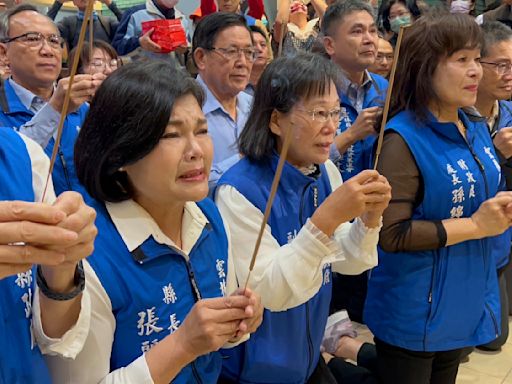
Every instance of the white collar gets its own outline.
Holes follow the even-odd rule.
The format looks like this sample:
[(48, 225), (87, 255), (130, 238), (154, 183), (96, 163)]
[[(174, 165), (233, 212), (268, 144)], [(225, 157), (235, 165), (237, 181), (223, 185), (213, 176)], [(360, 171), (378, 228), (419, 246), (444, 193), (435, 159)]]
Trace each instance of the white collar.
[[(131, 252), (137, 248), (152, 236), (156, 242), (170, 246), (179, 249), (173, 241), (166, 235), (162, 231), (155, 221), (145, 209), (133, 200), (127, 200), (119, 203), (106, 203), (106, 208), (116, 228), (128, 249)], [(202, 211), (195, 202), (186, 202), (182, 222), (182, 250), (187, 256), (199, 238), (204, 228), (208, 224), (208, 220)]]

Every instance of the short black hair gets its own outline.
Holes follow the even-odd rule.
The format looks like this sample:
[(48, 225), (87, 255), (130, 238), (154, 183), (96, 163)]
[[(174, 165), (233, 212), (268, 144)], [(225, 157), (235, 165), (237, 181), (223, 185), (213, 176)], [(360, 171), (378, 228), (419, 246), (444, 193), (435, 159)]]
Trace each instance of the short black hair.
[(264, 32), (262, 28), (256, 25), (251, 25), (253, 26), (249, 26), (250, 31), (254, 33), (258, 33), (263, 36), (267, 41), (268, 39), (268, 35)]
[(211, 50), (215, 43), (218, 35), (224, 30), (228, 28), (238, 26), (246, 28), (252, 38), (251, 31), (247, 25), (245, 16), (229, 12), (215, 12), (201, 19), (195, 28), (192, 44), (192, 53), (194, 53), (197, 48), (202, 48), (206, 50)]
[(496, 21), (485, 22), (481, 27), (483, 34), (483, 41), (481, 53), (482, 57), (487, 57), (492, 46), (503, 41), (508, 41), (512, 39), (512, 29), (504, 24), (500, 22)]
[(338, 1), (330, 5), (327, 9), (322, 20), (322, 31), (323, 35), (327, 36), (331, 36), (335, 32), (333, 28), (341, 23), (346, 16), (354, 12), (363, 11), (367, 11), (374, 19), (373, 8), (367, 2), (360, 0), (349, 0), (345, 1)]
[(249, 159), (259, 161), (270, 157), (276, 146), (276, 137), (269, 128), (271, 116), (274, 110), (284, 113), (288, 113), (298, 101), (317, 95), (322, 95), (331, 85), (331, 80), (335, 85), (339, 83), (339, 68), (329, 60), (319, 55), (311, 53), (299, 53), (292, 57), (281, 57), (275, 60), (266, 67), (255, 89), (253, 106), (245, 126), (239, 138), (239, 151)]
[(118, 202), (133, 198), (134, 190), (128, 179), (126, 172), (120, 171), (119, 168), (134, 163), (148, 155), (157, 145), (165, 131), (176, 99), (187, 94), (192, 94), (202, 107), (204, 96), (202, 89), (186, 72), (176, 69), (172, 64), (162, 61), (151, 61), (144, 63), (131, 63), (118, 69), (104, 81), (97, 91), (91, 103), (90, 109), (76, 141), (74, 158), (78, 178), (91, 196), (100, 201)]

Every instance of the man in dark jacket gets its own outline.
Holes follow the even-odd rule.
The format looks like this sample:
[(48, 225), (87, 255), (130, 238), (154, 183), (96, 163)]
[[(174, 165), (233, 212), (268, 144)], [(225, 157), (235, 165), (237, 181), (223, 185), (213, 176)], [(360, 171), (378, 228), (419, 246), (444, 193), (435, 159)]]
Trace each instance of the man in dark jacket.
[[(114, 38), (117, 27), (122, 17), (122, 13), (113, 0), (100, 0), (115, 14), (116, 18), (108, 17), (99, 15), (93, 11), (94, 27), (94, 39), (104, 41), (110, 44)], [(87, 5), (87, 0), (73, 0), (74, 5), (78, 8), (77, 14), (72, 16), (68, 16), (61, 20), (57, 25), (62, 36), (66, 42), (69, 50), (75, 47), (78, 41), (80, 30), (84, 17), (84, 12)], [(65, 0), (56, 0), (48, 11), (47, 16), (54, 20), (62, 6)], [(87, 30), (86, 40), (87, 39), (89, 30)]]

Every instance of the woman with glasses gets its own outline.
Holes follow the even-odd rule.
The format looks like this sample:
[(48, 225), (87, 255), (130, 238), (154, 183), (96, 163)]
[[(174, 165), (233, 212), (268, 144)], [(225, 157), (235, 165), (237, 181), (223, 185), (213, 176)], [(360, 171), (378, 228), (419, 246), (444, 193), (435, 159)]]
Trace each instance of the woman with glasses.
[(336, 66), (324, 58), (313, 54), (301, 53), (292, 58), (279, 58), (268, 65), (256, 87), (253, 108), (239, 140), (239, 149), (244, 158), (222, 175), (216, 193), (216, 203), (232, 235), (233, 258), (238, 282), (246, 282), (251, 257), (285, 136), (290, 129), (291, 140), (279, 186), (255, 265), (247, 284), (262, 296), (262, 302), (266, 309), (262, 326), (246, 344), (225, 352), (223, 375), (225, 380), (246, 383), (319, 383), (333, 381), (319, 352), (328, 314), (331, 295), (331, 270), (346, 274), (359, 274), (376, 264), (376, 247), (382, 214), (391, 196), (388, 182), (375, 171), (366, 170), (343, 184), (337, 167), (329, 160), (329, 149), (340, 119), (339, 100), (335, 85), (338, 73)]
[(386, 0), (381, 3), (378, 13), (378, 27), (383, 29), (385, 34), (385, 38), (391, 43), (393, 47), (396, 45), (397, 38), (400, 27), (411, 24), (422, 15), (416, 0)]
[(93, 43), (93, 52), (91, 57), (89, 44), (84, 44), (79, 55), (76, 46), (70, 53), (68, 62), (70, 68), (76, 57), (79, 59), (78, 65), (78, 73), (89, 74), (102, 73), (106, 76), (108, 76), (119, 67), (120, 67), (122, 63), (116, 51), (111, 45), (100, 40), (95, 40)]
[(506, 231), (512, 223), (512, 192), (500, 192), (503, 181), (497, 156), (485, 122), (471, 122), (460, 108), (475, 105), (481, 74), (480, 53), (482, 33), (471, 16), (443, 14), (435, 17), (421, 18), (406, 30), (397, 69), (385, 137), (378, 169), (389, 181), (393, 189), (393, 198), (383, 217), (383, 225), (379, 245), (379, 263), (370, 275), (364, 315), (366, 323), (375, 337), (380, 377), (383, 384), (455, 384), (462, 350), (466, 347), (484, 344), (496, 338), (500, 331), (499, 293), (496, 270), (496, 258), (510, 251), (510, 241), (498, 236)]

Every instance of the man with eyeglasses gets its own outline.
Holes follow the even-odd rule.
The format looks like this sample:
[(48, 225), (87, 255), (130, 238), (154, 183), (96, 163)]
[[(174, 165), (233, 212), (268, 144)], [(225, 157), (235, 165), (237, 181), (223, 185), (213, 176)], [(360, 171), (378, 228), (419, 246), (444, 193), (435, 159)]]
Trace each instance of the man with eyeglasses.
[(210, 187), (214, 186), (223, 173), (239, 159), (237, 140), (247, 120), (252, 102), (252, 97), (244, 92), (248, 84), (256, 52), (254, 48), (251, 31), (247, 26), (243, 16), (232, 13), (219, 12), (207, 16), (200, 21), (196, 28), (193, 40), (193, 57), (199, 73), (197, 80), (204, 90), (206, 95), (203, 111), (207, 120), (209, 133), (212, 138), (214, 146), (214, 156), (210, 179)]
[[(49, 18), (39, 13), (32, 5), (22, 4), (3, 13), (0, 19), (0, 54), (5, 56), (11, 71), (11, 76), (0, 84), (0, 125), (13, 128), (31, 138), (44, 148), (48, 155), (52, 154), (55, 134), (63, 104), (65, 94), (69, 84), (69, 78), (64, 78), (55, 84), (61, 70), (63, 41), (55, 24)], [(85, 190), (79, 184), (75, 174), (73, 163), (73, 151), (74, 143), (89, 107), (85, 102), (91, 97), (105, 76), (104, 74), (83, 74), (76, 76), (72, 88), (71, 97), (58, 157), (53, 174), (55, 190), (59, 193), (68, 190), (75, 190), (85, 194)]]
[[(483, 76), (479, 84), (475, 108), (466, 110), (471, 119), (480, 119), (484, 118), (487, 122), (506, 183), (507, 190), (512, 190), (512, 102), (508, 101), (512, 95), (512, 29), (496, 21), (482, 24), (482, 29), (484, 37), (484, 42), (482, 46), (482, 56), (480, 62), (483, 69)], [(509, 254), (503, 254), (496, 262), (499, 280), (501, 312), (501, 335), (488, 344), (477, 348), (488, 350), (499, 350), (507, 340), (509, 332), (508, 325), (509, 302), (507, 292), (507, 284), (512, 284), (512, 280), (506, 283), (505, 275), (509, 262)]]
[(394, 56), (393, 47), (390, 42), (386, 40), (379, 36), (378, 48), (375, 63), (368, 67), (368, 70), (372, 73), (377, 74), (387, 79), (388, 78), (393, 64), (393, 60)]

